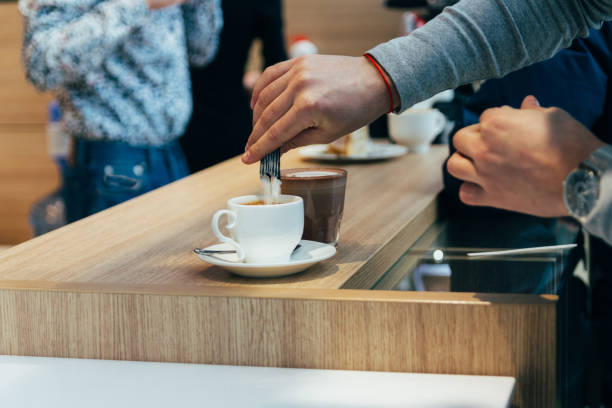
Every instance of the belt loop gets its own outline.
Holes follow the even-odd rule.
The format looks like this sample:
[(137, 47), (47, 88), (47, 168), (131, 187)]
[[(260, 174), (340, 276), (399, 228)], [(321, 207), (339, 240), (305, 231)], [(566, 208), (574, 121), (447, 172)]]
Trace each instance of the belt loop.
[(148, 169), (156, 169), (163, 168), (163, 164), (160, 159), (159, 151), (158, 147), (148, 146), (146, 148), (145, 146), (147, 161), (148, 161), (147, 166)]
[(150, 169), (155, 168), (155, 158), (153, 153), (150, 147), (143, 147), (145, 150), (146, 163), (147, 169)]
[(181, 156), (177, 154), (177, 146), (179, 146), (179, 143), (177, 139), (167, 143), (166, 148), (163, 153), (163, 157), (164, 163), (167, 169), (168, 173), (169, 180), (173, 181), (183, 176), (177, 171), (177, 167), (180, 166), (179, 160)]

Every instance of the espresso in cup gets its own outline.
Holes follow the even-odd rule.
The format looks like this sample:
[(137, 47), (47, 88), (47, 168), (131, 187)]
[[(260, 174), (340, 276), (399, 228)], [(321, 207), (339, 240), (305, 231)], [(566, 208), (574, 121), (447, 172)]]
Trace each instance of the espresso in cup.
[[(254, 264), (271, 264), (288, 262), (293, 251), (301, 239), (303, 230), (304, 220), (303, 200), (300, 196), (280, 195), (276, 204), (265, 204), (262, 196), (249, 195), (230, 199), (227, 203), (227, 209), (223, 209), (216, 212), (212, 220), (212, 228), (214, 233), (221, 242), (228, 243), (236, 249), (239, 261), (244, 261)], [(223, 235), (218, 227), (222, 216), (227, 216), (227, 222), (226, 227), (230, 233), (231, 237)]]
[(241, 204), (244, 205), (272, 205), (281, 204), (281, 202), (277, 202), (267, 203), (263, 200), (256, 200), (254, 201)]
[(301, 168), (297, 169), (287, 169), (281, 171), (281, 193), (302, 197), (304, 204), (304, 228), (303, 239), (337, 245), (344, 206), (347, 172), (341, 169), (327, 168)]

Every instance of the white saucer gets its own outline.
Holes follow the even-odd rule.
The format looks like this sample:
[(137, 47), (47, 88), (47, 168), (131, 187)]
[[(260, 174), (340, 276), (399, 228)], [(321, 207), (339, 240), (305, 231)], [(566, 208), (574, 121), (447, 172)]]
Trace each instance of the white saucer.
[[(201, 260), (221, 267), (236, 274), (248, 277), (278, 277), (293, 274), (302, 271), (319, 262), (327, 259), (333, 256), (336, 252), (335, 247), (328, 244), (306, 240), (300, 240), (301, 247), (292, 254), (289, 262), (276, 264), (253, 264), (237, 262), (238, 258), (236, 254), (202, 255), (198, 255)], [(226, 243), (222, 243), (207, 247), (206, 250), (233, 250), (232, 246)]]
[(396, 144), (369, 142), (367, 153), (362, 155), (343, 156), (327, 152), (327, 144), (319, 144), (307, 146), (300, 149), (299, 153), (302, 158), (325, 161), (344, 162), (356, 162), (373, 161), (389, 159), (401, 156), (407, 153), (408, 149), (404, 146)]

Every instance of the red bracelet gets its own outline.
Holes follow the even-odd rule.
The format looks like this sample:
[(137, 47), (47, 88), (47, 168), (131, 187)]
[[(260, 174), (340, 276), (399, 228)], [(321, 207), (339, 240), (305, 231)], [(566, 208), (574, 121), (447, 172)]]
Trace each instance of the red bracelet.
[(385, 75), (382, 69), (379, 65), (371, 55), (367, 53), (363, 54), (363, 56), (367, 58), (376, 68), (380, 74), (387, 88), (389, 96), (390, 102), (390, 108), (388, 112), (386, 113), (391, 113), (394, 109), (394, 104), (393, 95), (390, 84)]

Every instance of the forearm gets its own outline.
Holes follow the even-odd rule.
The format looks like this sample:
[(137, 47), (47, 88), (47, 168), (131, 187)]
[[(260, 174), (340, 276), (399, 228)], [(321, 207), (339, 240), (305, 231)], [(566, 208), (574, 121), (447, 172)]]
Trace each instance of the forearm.
[(612, 0), (464, 0), (454, 6), (448, 8), (425, 26), (406, 37), (396, 39), (380, 45), (369, 51), (385, 69), (395, 84), (401, 97), (401, 110), (405, 109), (415, 103), (443, 90), (456, 87), (474, 80), (501, 76), (527, 65), (549, 58), (560, 49), (567, 47), (576, 36), (587, 36), (589, 27), (598, 27), (602, 22), (612, 18)]
[(612, 245), (612, 169), (609, 169), (602, 177), (600, 184), (600, 197), (595, 208), (583, 226), (588, 232), (605, 240), (608, 244)]
[(25, 19), (25, 30), (23, 50), (23, 56), (27, 77), (40, 89), (53, 89), (71, 82), (83, 80), (87, 74), (94, 72), (121, 43), (132, 33), (133, 29), (145, 23), (149, 13), (147, 2), (143, 0), (108, 0), (97, 5), (87, 12), (75, 16), (77, 10), (68, 10), (59, 6), (51, 6), (35, 5), (33, 10), (19, 4)]
[(182, 6), (183, 16), (185, 23), (186, 38), (189, 61), (192, 65), (202, 66), (208, 64), (214, 57), (218, 49), (219, 42), (219, 38), (223, 25), (223, 20), (221, 8), (219, 0), (191, 0)]

